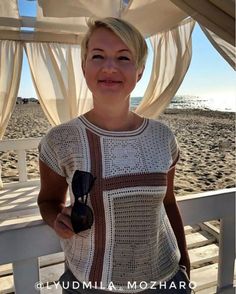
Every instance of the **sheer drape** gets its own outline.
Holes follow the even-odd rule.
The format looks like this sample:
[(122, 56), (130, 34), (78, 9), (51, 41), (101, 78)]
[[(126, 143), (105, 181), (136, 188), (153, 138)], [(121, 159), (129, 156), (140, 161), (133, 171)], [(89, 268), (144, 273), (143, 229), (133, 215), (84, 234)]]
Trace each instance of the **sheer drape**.
[(68, 17), (91, 17), (89, 16), (102, 17), (111, 16), (118, 17), (120, 14), (123, 7), (123, 0), (98, 0), (100, 1), (94, 0), (66, 0), (68, 1), (62, 0), (42, 0), (38, 1), (38, 5), (43, 8), (43, 15), (46, 16), (59, 18)]
[(188, 69), (191, 60), (192, 52), (192, 47), (191, 36), (195, 22), (191, 19), (189, 19), (184, 21), (177, 27), (169, 31), (157, 35), (150, 38), (153, 46), (154, 53), (153, 66), (149, 84), (142, 100), (136, 111), (138, 114), (152, 118), (157, 118), (163, 110), (167, 107), (180, 85)]
[[(2, 139), (16, 102), (16, 99), (18, 91), (21, 73), (22, 61), (23, 53), (22, 46), (21, 42), (12, 41), (4, 40), (0, 40), (0, 139)], [(2, 187), (1, 174), (1, 162), (0, 165), (0, 187)]]
[(236, 69), (236, 50), (235, 46), (233, 46), (219, 37), (215, 34), (209, 30), (202, 26), (201, 27), (201, 28), (207, 37), (208, 39), (215, 48), (228, 63), (232, 66), (235, 71)]
[(199, 23), (208, 29), (213, 32), (221, 38), (235, 47), (235, 0), (170, 0), (177, 6), (185, 12)]
[(180, 9), (169, 0), (160, 1), (160, 0), (155, 1), (151, 0), (131, 0), (126, 8), (121, 15), (121, 19), (122, 18), (130, 22), (138, 28), (145, 37), (148, 37), (177, 26), (179, 22), (184, 20), (188, 15), (184, 11)]
[(92, 97), (91, 93), (88, 89), (84, 79), (81, 67), (80, 50), (80, 45), (73, 45), (50, 43), (26, 43), (25, 46), (30, 66), (33, 81), (43, 110), (51, 124), (56, 125), (69, 120), (91, 109), (92, 105)]
[(12, 41), (4, 40), (0, 40), (0, 139), (2, 139), (9, 120), (15, 105), (19, 86), (21, 73), (23, 52), (23, 47), (21, 42)]

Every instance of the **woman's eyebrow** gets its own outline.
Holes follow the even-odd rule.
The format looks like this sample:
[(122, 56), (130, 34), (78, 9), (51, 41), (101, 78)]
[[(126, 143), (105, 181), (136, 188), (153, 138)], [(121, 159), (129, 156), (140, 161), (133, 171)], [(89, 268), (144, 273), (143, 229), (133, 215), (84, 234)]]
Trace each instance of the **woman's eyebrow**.
[(105, 51), (103, 49), (99, 48), (94, 48), (90, 51)]
[(118, 52), (124, 52), (124, 51), (129, 53), (132, 52), (128, 49), (120, 49), (122, 50), (118, 50)]
[[(128, 49), (119, 49), (121, 50), (116, 51), (120, 53), (121, 52), (126, 52), (130, 53), (132, 52)], [(100, 48), (94, 48), (90, 50), (93, 51), (99, 51), (103, 52), (104, 50)]]

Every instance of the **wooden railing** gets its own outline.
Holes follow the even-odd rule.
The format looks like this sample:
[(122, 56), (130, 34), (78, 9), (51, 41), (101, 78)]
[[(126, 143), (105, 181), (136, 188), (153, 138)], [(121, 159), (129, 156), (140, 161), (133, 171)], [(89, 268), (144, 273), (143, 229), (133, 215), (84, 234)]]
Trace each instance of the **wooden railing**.
[[(234, 293), (233, 282), (234, 271), (235, 251), (235, 189), (228, 189), (209, 192), (184, 197), (178, 202), (185, 226), (215, 219), (220, 219), (219, 265), (218, 270), (217, 293)], [(26, 227), (18, 229), (10, 229), (0, 232), (0, 264), (13, 263), (13, 270), (15, 289), (15, 294), (30, 293), (40, 293), (33, 286), (40, 280), (39, 273), (38, 257), (62, 251), (61, 250), (59, 241), (53, 230), (46, 225), (41, 221), (33, 221)]]
[(39, 183), (39, 180), (29, 180), (28, 178), (27, 171), (26, 154), (26, 150), (35, 149), (37, 148), (41, 138), (28, 138), (26, 139), (18, 139), (4, 140), (0, 140), (0, 152), (14, 151), (16, 154), (17, 165), (19, 174), (19, 181), (13, 183), (7, 184), (8, 188), (10, 186), (18, 186), (16, 187), (24, 186), (33, 185), (31, 184)]

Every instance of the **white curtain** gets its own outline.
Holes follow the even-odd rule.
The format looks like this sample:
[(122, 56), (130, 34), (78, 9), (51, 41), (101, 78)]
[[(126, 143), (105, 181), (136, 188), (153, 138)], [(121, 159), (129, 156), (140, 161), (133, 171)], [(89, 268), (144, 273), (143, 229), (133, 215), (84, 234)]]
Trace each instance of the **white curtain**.
[(188, 19), (182, 22), (181, 22), (179, 26), (171, 30), (154, 36), (150, 38), (153, 46), (154, 53), (153, 66), (149, 84), (142, 100), (136, 111), (140, 115), (152, 118), (157, 118), (168, 105), (178, 89), (188, 69), (191, 60), (192, 52), (192, 47), (191, 36), (195, 23), (192, 19)]
[(12, 41), (4, 40), (0, 40), (0, 139), (2, 139), (9, 120), (15, 105), (20, 81), (22, 63), (23, 51), (23, 47), (21, 42)]
[(161, 0), (163, 1), (158, 0), (154, 1), (155, 0), (131, 0), (128, 5), (126, 9), (121, 13), (121, 18), (131, 22), (134, 26), (138, 28), (145, 37), (149, 37), (156, 34), (170, 29), (178, 25), (179, 22), (185, 19), (188, 15), (181, 9), (180, 9), (169, 0)]
[(26, 43), (25, 46), (30, 66), (32, 77), (41, 106), (49, 121), (53, 125), (57, 125), (76, 117), (92, 108), (92, 94), (88, 89), (84, 79), (81, 67), (80, 49), (80, 45), (74, 45), (50, 43)]
[[(22, 62), (23, 52), (23, 47), (21, 42), (12, 41), (4, 40), (0, 40), (0, 139), (2, 139), (6, 129), (9, 120), (13, 111), (16, 101), (17, 94), (18, 92), (21, 73)], [(1, 174), (1, 163), (0, 166), (0, 187), (2, 187)]]
[(235, 71), (236, 69), (236, 48), (227, 42), (225, 41), (214, 33), (202, 26), (201, 27), (201, 28), (207, 37), (208, 39), (215, 48), (221, 55), (231, 66)]
[(62, 0), (41, 0), (37, 3), (43, 10), (44, 16), (48, 17), (55, 17), (59, 18), (64, 17), (87, 17), (94, 16), (99, 17), (113, 16), (118, 17), (123, 9), (123, 0), (98, 0), (100, 1), (94, 0), (66, 0), (68, 1)]
[(233, 46), (235, 46), (235, 0), (175, 0), (170, 0), (177, 6), (184, 11), (199, 23), (208, 29)]

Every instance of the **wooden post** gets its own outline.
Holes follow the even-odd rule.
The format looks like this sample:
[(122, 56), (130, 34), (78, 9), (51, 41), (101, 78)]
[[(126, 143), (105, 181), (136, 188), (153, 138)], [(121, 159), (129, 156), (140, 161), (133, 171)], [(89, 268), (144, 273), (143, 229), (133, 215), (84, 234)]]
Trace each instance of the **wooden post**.
[[(217, 293), (234, 293), (235, 288), (233, 288), (234, 273), (235, 253), (235, 215), (229, 211), (229, 215), (221, 220), (220, 229), (219, 252), (219, 259), (218, 274)], [(236, 206), (232, 206), (233, 209)]]
[(13, 265), (13, 272), (15, 289), (15, 293), (17, 294), (28, 293), (34, 294), (38, 294), (40, 293), (39, 289), (35, 287), (35, 285), (39, 285), (38, 282), (40, 282), (39, 273), (39, 268), (38, 257), (30, 259), (14, 262)]
[(26, 182), (27, 180), (27, 176), (26, 159), (26, 151), (21, 149), (22, 150), (17, 150), (18, 160), (19, 179), (20, 182)]

